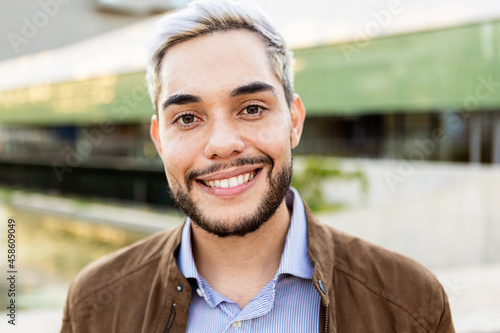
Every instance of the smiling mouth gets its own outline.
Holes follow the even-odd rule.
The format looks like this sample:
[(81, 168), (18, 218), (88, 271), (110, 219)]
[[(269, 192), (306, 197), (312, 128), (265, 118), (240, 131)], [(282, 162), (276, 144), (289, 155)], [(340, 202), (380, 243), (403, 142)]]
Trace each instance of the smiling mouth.
[(252, 180), (256, 175), (259, 170), (258, 169), (251, 172), (238, 175), (234, 177), (223, 179), (211, 180), (209, 181), (197, 180), (206, 186), (212, 188), (232, 188), (237, 186), (242, 185)]

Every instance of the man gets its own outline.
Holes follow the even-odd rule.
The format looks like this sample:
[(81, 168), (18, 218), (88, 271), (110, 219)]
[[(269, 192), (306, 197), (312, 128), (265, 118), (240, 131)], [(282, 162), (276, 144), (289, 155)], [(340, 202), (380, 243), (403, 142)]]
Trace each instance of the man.
[(282, 38), (266, 17), (249, 1), (202, 0), (194, 2), (186, 9), (162, 18), (149, 44), (151, 59), (148, 70), (150, 91), (156, 112), (151, 121), (151, 136), (162, 159), (172, 196), (188, 217), (183, 226), (160, 233), (91, 264), (72, 282), (65, 311), (62, 332), (411, 332), (454, 332), (450, 311), (444, 290), (431, 273), (411, 260), (319, 224), (290, 184), (292, 171), (292, 149), (298, 145), (306, 112), (298, 95), (293, 95), (292, 57)]

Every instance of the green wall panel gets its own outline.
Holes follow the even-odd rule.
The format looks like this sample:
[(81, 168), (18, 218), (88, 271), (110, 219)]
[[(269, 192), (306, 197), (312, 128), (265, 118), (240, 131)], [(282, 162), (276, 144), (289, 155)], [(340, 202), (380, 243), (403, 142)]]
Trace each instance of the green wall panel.
[[(496, 21), (445, 29), (379, 38), (358, 43), (350, 43), (295, 50), (297, 65), (295, 90), (302, 98), (309, 114), (347, 114), (413, 112), (436, 110), (444, 111), (450, 108), (466, 109), (472, 111), (479, 109), (500, 107), (500, 21)], [(493, 81), (493, 84), (483, 84), (483, 81)]]
[(154, 111), (148, 95), (143, 72), (123, 75), (112, 75), (86, 80), (31, 87), (12, 91), (2, 92), (0, 96), (0, 122), (4, 123), (33, 124), (59, 124), (63, 125), (113, 123), (122, 123), (145, 122), (149, 120)]
[[(468, 110), (500, 108), (500, 20), (451, 28), (378, 38), (370, 40), (295, 50), (296, 62), (295, 91), (301, 95), (309, 115), (384, 113), (446, 111), (450, 108)], [(45, 85), (9, 91), (0, 92), (0, 123), (39, 124), (98, 124), (106, 121), (117, 123), (148, 122), (153, 112), (144, 79), (144, 72), (113, 75), (86, 80)], [(346, 56), (346, 50), (355, 50), (350, 56)]]

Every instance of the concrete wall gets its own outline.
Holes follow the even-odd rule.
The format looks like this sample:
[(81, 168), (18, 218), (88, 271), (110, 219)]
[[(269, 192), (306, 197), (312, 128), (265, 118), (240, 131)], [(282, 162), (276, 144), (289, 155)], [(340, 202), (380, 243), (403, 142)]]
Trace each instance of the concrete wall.
[(446, 267), (500, 262), (500, 167), (426, 163), (420, 163), (405, 161), (384, 161), (348, 160), (341, 163), (343, 169), (363, 170), (367, 175), (369, 183), (368, 193), (364, 196), (356, 183), (346, 184), (346, 181), (327, 181), (324, 185), (326, 196), (338, 198), (345, 194), (347, 209), (338, 213), (319, 213), (320, 220), (339, 229), (406, 255), (430, 267)]

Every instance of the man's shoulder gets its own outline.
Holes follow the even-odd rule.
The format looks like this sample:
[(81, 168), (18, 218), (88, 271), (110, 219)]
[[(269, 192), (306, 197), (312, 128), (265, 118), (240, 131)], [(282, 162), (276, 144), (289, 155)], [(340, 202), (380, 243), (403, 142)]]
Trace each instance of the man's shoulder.
[(315, 255), (320, 256), (323, 262), (332, 261), (324, 267), (333, 269), (349, 276), (368, 286), (373, 286), (373, 290), (382, 287), (387, 290), (396, 289), (404, 285), (415, 283), (427, 285), (433, 288), (441, 289), (441, 285), (432, 273), (423, 265), (408, 257), (339, 230), (331, 226), (321, 223), (306, 205), (305, 210), (308, 223), (309, 245)]
[[(140, 280), (140, 275), (154, 275), (159, 266), (159, 262), (163, 256), (172, 253), (174, 247), (177, 242), (176, 239), (180, 231), (180, 227), (171, 229), (154, 234), (137, 242), (100, 258), (92, 262), (79, 272), (72, 283), (70, 296), (73, 302), (77, 302), (113, 285), (122, 283), (139, 278)], [(172, 246), (172, 251), (167, 250)]]
[[(366, 330), (366, 325), (389, 328), (385, 326), (398, 327), (398, 331), (454, 332), (448, 301), (444, 290), (437, 278), (425, 267), (410, 258), (320, 223), (309, 213), (310, 252), (321, 269), (321, 278), (326, 279), (330, 295), (341, 305), (337, 310), (338, 322), (343, 324), (345, 330), (357, 331)], [(355, 322), (350, 319), (363, 316), (364, 320)], [(381, 318), (386, 318), (387, 322), (380, 322)]]
[(346, 233), (325, 225), (319, 225), (329, 243), (333, 261), (333, 277), (337, 295), (343, 300), (352, 299), (354, 295), (363, 295), (364, 306), (370, 307), (374, 304), (383, 304), (378, 311), (386, 311), (383, 309), (399, 309), (389, 311), (395, 311), (403, 313), (417, 325), (421, 325), (427, 328), (439, 326), (441, 318), (449, 311), (447, 298), (442, 286), (435, 276), (426, 267), (410, 258)]
[(331, 234), (334, 246), (335, 258), (335, 269), (368, 286), (372, 286), (374, 290), (378, 289), (382, 289), (399, 293), (402, 287), (407, 286), (425, 285), (431, 288), (436, 288), (441, 289), (441, 285), (433, 274), (425, 266), (406, 256), (354, 236), (335, 229), (329, 226), (325, 226)]

